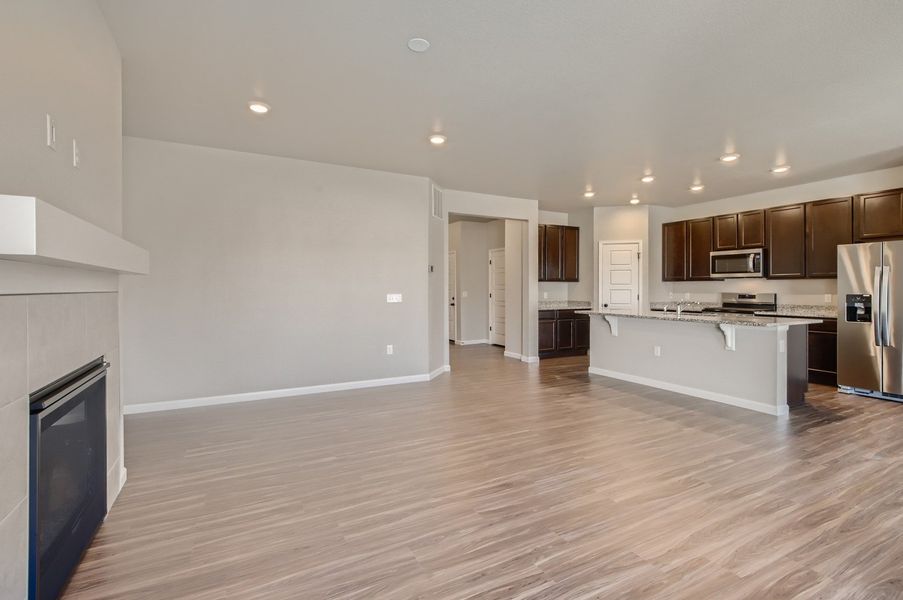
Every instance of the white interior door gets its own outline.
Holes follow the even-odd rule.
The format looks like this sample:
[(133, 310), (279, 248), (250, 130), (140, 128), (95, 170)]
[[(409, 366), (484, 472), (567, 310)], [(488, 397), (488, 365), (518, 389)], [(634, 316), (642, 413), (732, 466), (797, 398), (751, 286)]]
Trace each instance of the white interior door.
[(639, 310), (640, 284), (641, 279), (640, 266), (641, 247), (639, 242), (600, 242), (599, 250), (600, 286), (599, 294), (601, 310), (626, 314), (638, 314)]
[(456, 256), (456, 252), (451, 250), (448, 254), (448, 303), (449, 309), (448, 313), (449, 329), (449, 341), (456, 341), (457, 305), (456, 297), (457, 293)]
[(489, 343), (504, 346), (506, 325), (505, 318), (505, 248), (489, 250)]

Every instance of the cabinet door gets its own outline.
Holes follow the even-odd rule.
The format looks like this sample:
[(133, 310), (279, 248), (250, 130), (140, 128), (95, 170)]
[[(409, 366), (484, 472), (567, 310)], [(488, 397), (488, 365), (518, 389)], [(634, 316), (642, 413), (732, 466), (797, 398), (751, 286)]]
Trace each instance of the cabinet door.
[(766, 213), (766, 225), (767, 259), (769, 267), (768, 277), (773, 278), (801, 278), (806, 276), (806, 252), (805, 205), (798, 204), (768, 209)]
[(547, 225), (545, 235), (545, 281), (561, 281), (563, 277), (562, 262), (562, 227), (555, 225)]
[(540, 353), (547, 352), (554, 352), (556, 349), (556, 325), (557, 321), (553, 320), (546, 320), (540, 319), (538, 325), (538, 350)]
[(713, 248), (713, 218), (707, 218), (688, 221), (688, 280), (710, 280), (710, 254)]
[(735, 214), (718, 216), (714, 218), (715, 226), (715, 235), (714, 250), (732, 250), (738, 248), (738, 216)]
[(662, 281), (684, 281), (687, 277), (687, 221), (680, 222), (666, 223), (662, 225), (662, 250), (663, 254), (662, 265)]
[(582, 316), (578, 316), (575, 321), (575, 345), (577, 350), (584, 350), (589, 348), (590, 344), (590, 322), (588, 317)]
[(579, 227), (562, 227), (562, 280), (570, 282), (575, 282), (579, 281)]
[(765, 225), (765, 210), (754, 210), (752, 211), (746, 211), (738, 214), (738, 236), (739, 248), (760, 248), (766, 246)]
[(575, 320), (571, 318), (572, 319), (558, 319), (556, 325), (557, 350), (562, 351), (572, 350), (575, 346)]
[(856, 242), (903, 237), (903, 189), (898, 189), (856, 196), (854, 206), (854, 223)]
[(837, 278), (837, 245), (852, 243), (852, 198), (847, 197), (806, 203), (807, 257), (807, 277)]
[(545, 268), (545, 241), (546, 225), (538, 225), (538, 281), (546, 281)]

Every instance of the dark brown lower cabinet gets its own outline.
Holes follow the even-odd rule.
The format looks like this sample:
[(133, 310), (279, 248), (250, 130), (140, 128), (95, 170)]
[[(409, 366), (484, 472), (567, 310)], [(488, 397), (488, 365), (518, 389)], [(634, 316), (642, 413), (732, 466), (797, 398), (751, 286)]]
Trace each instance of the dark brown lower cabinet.
[(540, 358), (585, 354), (589, 347), (589, 315), (575, 314), (575, 310), (539, 310), (538, 349)]
[(833, 319), (824, 319), (822, 323), (808, 326), (808, 376), (809, 382), (832, 386), (837, 386), (837, 321)]

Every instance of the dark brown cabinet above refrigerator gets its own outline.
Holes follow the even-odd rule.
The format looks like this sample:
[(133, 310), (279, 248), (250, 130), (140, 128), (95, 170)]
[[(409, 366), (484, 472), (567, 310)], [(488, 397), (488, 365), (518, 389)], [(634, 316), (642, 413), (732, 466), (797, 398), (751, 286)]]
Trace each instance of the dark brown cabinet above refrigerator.
[(539, 245), (539, 281), (579, 282), (579, 228), (561, 225), (539, 225), (538, 239)]
[(864, 242), (900, 239), (903, 235), (903, 188), (859, 195), (854, 198), (854, 229), (856, 242)]

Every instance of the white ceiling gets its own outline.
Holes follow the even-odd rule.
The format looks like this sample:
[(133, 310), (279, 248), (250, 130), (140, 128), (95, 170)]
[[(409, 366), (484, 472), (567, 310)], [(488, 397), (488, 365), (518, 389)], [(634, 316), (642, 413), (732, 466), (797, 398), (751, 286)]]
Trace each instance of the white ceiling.
[[(538, 199), (543, 210), (568, 210), (584, 206), (625, 203), (635, 191), (645, 203), (680, 205), (903, 164), (903, 1), (740, 0), (557, 0), (100, 0), (123, 55), (125, 132), (130, 135), (429, 176), (449, 188)], [(252, 116), (245, 105), (253, 97), (264, 98), (274, 109), (264, 118)], [(433, 48), (421, 55), (407, 50), (405, 41), (416, 35), (430, 39)], [(721, 165), (716, 158), (732, 144), (743, 156), (735, 166)], [(434, 128), (448, 134), (447, 148), (432, 148), (425, 139)], [(788, 176), (774, 177), (767, 169), (783, 157), (794, 167)], [(707, 189), (692, 195), (686, 188), (698, 173)], [(652, 185), (637, 181), (647, 167), (657, 175)], [(592, 202), (581, 197), (586, 184), (598, 192)]]

